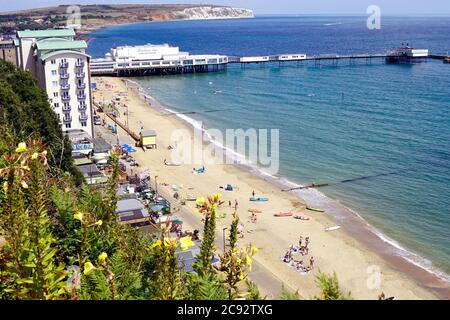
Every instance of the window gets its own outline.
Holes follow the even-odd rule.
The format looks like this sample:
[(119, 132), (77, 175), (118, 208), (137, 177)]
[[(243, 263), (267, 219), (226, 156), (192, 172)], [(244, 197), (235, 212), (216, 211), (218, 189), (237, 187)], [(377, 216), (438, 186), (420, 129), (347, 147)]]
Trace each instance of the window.
[(70, 105), (68, 102), (64, 102), (64, 107), (68, 108)]
[(57, 75), (57, 70), (52, 70), (51, 73), (54, 77), (55, 76)]
[(59, 103), (54, 103), (54, 108), (58, 108), (59, 107)]
[(58, 97), (59, 93), (58, 95), (58, 92), (54, 92), (53, 95), (54, 97)]
[(52, 83), (53, 87), (57, 87), (58, 85), (58, 81), (52, 81)]
[(70, 129), (71, 128), (71, 124), (70, 123), (66, 123), (65, 126), (66, 129)]
[(85, 122), (81, 122), (81, 126), (84, 127), (88, 126), (87, 125), (87, 123)]
[(56, 60), (51, 60), (51, 64), (56, 64)]

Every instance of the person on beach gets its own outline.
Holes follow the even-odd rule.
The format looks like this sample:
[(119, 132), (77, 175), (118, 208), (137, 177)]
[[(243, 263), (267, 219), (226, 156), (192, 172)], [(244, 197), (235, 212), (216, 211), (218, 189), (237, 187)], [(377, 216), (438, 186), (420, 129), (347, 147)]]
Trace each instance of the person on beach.
[(314, 268), (314, 257), (311, 257), (310, 260), (310, 269), (313, 270)]
[(302, 248), (303, 237), (301, 235), (299, 238), (299, 248)]
[(232, 203), (230, 199), (229, 201), (229, 207), (233, 206), (232, 205)]
[(308, 246), (310, 242), (310, 238), (308, 237), (306, 237), (305, 240), (305, 248), (308, 248)]
[(252, 197), (255, 197), (255, 191), (253, 189), (252, 193)]
[(238, 206), (238, 202), (239, 201), (235, 200), (235, 210), (237, 210)]

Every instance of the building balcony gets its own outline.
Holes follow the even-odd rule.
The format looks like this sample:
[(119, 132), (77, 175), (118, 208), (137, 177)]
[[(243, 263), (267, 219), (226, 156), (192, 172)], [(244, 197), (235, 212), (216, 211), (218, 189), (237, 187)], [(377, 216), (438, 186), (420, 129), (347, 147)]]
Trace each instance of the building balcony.
[(64, 118), (63, 116), (63, 121), (64, 123), (68, 123), (72, 122), (72, 117), (70, 116), (65, 116)]
[(84, 61), (76, 61), (75, 66), (78, 67), (84, 67)]
[(83, 111), (87, 110), (87, 105), (79, 105), (78, 108), (79, 111)]
[(78, 94), (77, 96), (78, 100), (85, 100), (86, 98), (86, 94)]
[(67, 96), (61, 96), (61, 100), (64, 101), (70, 101), (70, 95), (65, 95)]
[(70, 84), (61, 84), (60, 86), (62, 90), (70, 90)]
[(70, 105), (68, 106), (63, 106), (62, 109), (63, 112), (70, 112), (71, 110), (71, 106)]
[(80, 73), (76, 73), (76, 77), (79, 78), (85, 78), (85, 73), (83, 72), (78, 72)]
[(68, 79), (69, 78), (69, 74), (67, 73), (60, 73), (60, 78), (63, 79)]
[(78, 89), (85, 89), (86, 88), (86, 84), (84, 83), (80, 83), (82, 84), (78, 83), (77, 86)]
[(60, 62), (59, 67), (62, 68), (68, 68), (68, 62), (66, 61), (62, 61), (64, 62)]
[(88, 119), (88, 115), (84, 114), (80, 114), (79, 116), (79, 120), (82, 121), (87, 121)]

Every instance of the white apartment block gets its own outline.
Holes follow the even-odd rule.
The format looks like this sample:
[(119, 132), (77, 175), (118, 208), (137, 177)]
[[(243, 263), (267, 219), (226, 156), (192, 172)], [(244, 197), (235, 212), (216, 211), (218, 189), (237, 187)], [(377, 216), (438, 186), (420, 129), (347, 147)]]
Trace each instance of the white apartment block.
[(93, 137), (92, 102), (89, 63), (91, 58), (85, 52), (87, 46), (86, 41), (74, 40), (75, 32), (71, 29), (50, 30), (18, 31), (17, 36), (19, 43), (19, 63), (21, 68), (29, 71), (37, 78), (39, 86), (46, 91), (54, 111), (59, 115), (63, 131), (71, 131), (75, 129), (81, 129)]

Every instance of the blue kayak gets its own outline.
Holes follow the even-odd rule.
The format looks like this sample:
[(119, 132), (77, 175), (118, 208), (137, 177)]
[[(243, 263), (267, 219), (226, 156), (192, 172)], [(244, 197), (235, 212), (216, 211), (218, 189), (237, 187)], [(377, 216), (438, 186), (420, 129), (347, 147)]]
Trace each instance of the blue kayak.
[(251, 196), (250, 201), (257, 202), (265, 202), (269, 201), (269, 198), (258, 198), (252, 197)]

